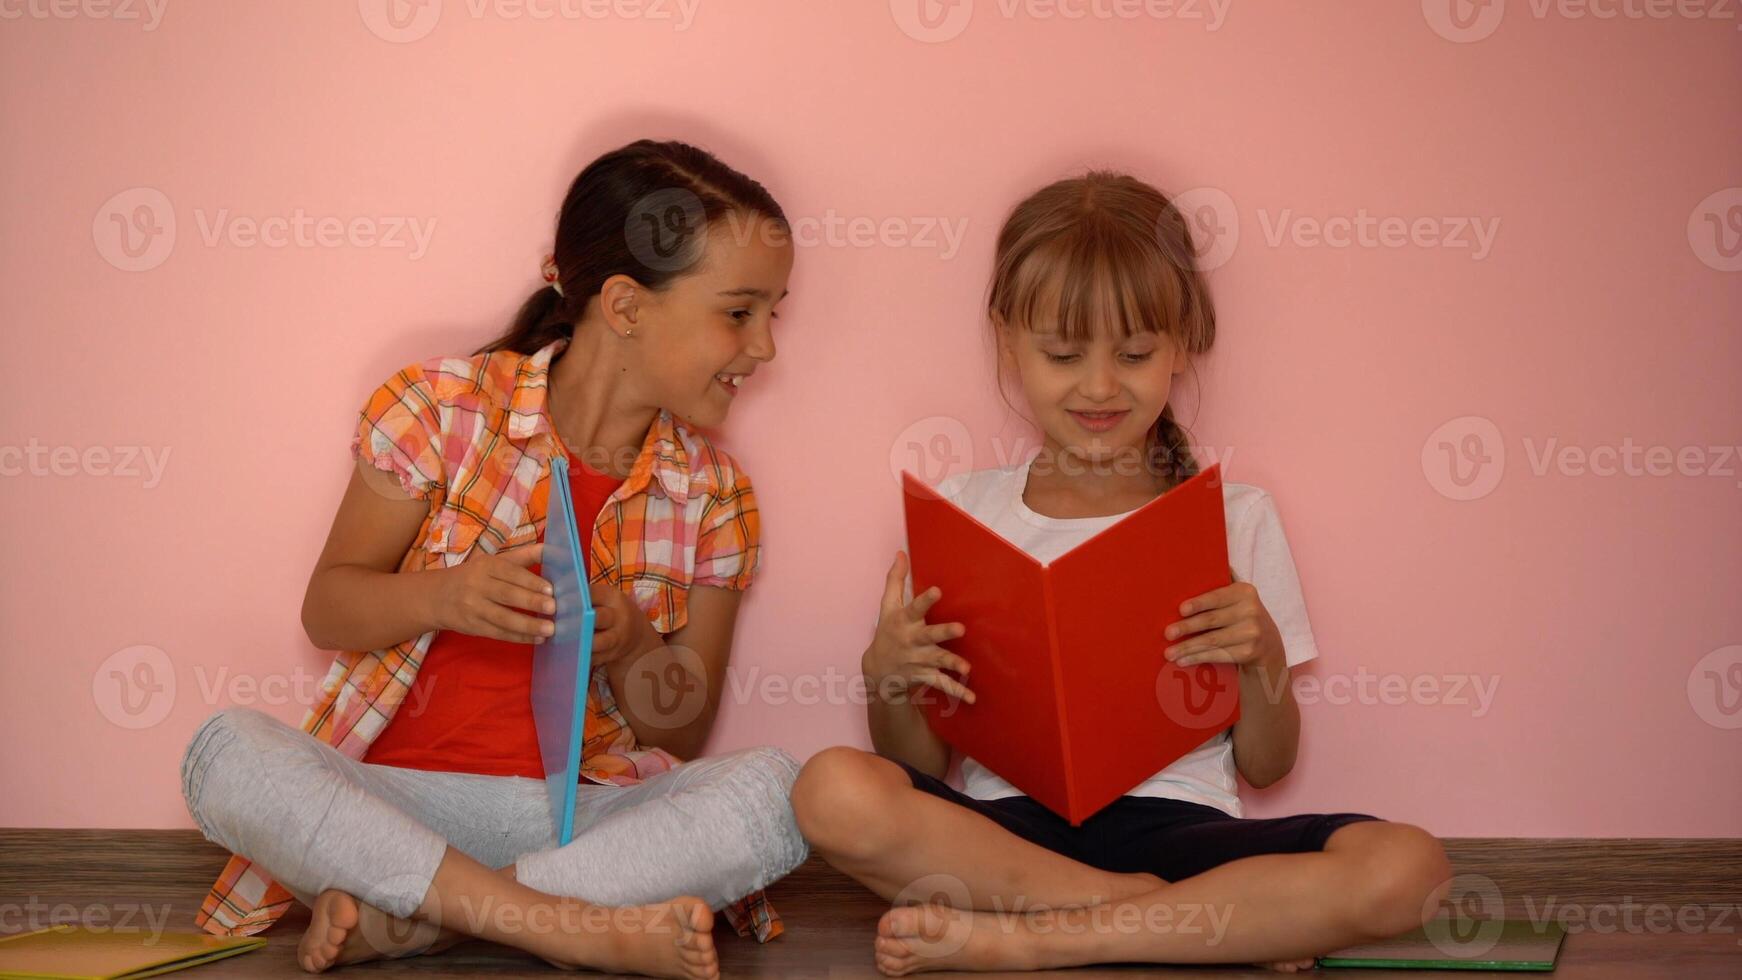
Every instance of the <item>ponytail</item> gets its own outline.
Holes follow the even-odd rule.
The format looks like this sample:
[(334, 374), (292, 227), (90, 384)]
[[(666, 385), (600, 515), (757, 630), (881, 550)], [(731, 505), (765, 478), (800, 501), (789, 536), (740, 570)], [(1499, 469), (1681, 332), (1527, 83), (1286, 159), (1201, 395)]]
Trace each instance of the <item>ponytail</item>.
[(693, 270), (705, 251), (707, 232), (714, 222), (730, 214), (758, 214), (789, 230), (787, 219), (779, 205), (761, 184), (728, 166), (708, 152), (683, 142), (641, 140), (603, 155), (583, 169), (570, 186), (559, 213), (552, 256), (556, 269), (556, 283), (537, 290), (524, 301), (507, 331), (476, 352), (511, 351), (529, 355), (559, 339), (570, 339), (588, 304), (611, 276), (626, 275), (656, 293)]
[(513, 350), (523, 353), (532, 353), (559, 339), (572, 339), (574, 327), (572, 319), (567, 312), (565, 300), (553, 286), (547, 285), (531, 294), (522, 304), (506, 334), (477, 353), (486, 353), (497, 350)]

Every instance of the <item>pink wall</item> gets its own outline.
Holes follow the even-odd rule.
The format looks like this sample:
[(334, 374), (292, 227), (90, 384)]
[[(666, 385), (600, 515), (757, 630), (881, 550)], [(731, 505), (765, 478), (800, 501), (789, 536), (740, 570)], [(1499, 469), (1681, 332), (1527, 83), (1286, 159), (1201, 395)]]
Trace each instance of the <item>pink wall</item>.
[[(1129, 5), (983, 0), (925, 28), (910, 1), (728, 3), (430, 0), (410, 22), (389, 20), (383, 3), (37, 3), (0, 6), (0, 208), (9, 377), (0, 388), (0, 457), (9, 546), (0, 559), (0, 744), (6, 745), (0, 826), (188, 827), (175, 769), (190, 731), (221, 703), (252, 703), (294, 723), (328, 659), (299, 630), (300, 595), (346, 476), (352, 418), (369, 388), (407, 360), (469, 350), (498, 328), (534, 282), (562, 189), (592, 154), (644, 133), (698, 140), (768, 184), (808, 232), (779, 330), (780, 358), (747, 386), (724, 436), (758, 480), (769, 556), (739, 632), (736, 681), (712, 749), (776, 742), (802, 757), (832, 743), (866, 744), (861, 710), (846, 695), (900, 528), (893, 464), (914, 444), (990, 466), (1022, 431), (992, 391), (978, 310), (998, 221), (1022, 192), (1087, 163), (1127, 168), (1189, 198), (1204, 227), (1214, 223), (1222, 341), (1204, 367), (1195, 430), (1232, 477), (1274, 492), (1294, 543), (1324, 658), (1303, 673), (1304, 755), (1291, 778), (1250, 798), (1254, 814), (1349, 808), (1419, 823), (1445, 835), (1699, 836), (1742, 833), (1742, 331), (1742, 24), (1728, 5), (1711, 17), (1595, 17), (1585, 5), (1499, 4), (1460, 29), (1439, 2)], [(259, 244), (248, 223), (300, 215), (344, 221), (337, 243)], [(113, 222), (141, 213), (175, 225), (168, 251), (129, 256)], [(1363, 241), (1340, 235), (1353, 219), (1374, 221)]]

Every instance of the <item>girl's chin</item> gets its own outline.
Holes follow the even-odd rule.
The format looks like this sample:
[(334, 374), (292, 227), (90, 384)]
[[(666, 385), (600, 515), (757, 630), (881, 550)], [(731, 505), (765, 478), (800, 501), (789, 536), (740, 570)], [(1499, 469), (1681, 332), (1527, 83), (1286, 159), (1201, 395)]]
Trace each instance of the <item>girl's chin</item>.
[(1053, 436), (1051, 441), (1064, 452), (1089, 459), (1108, 458), (1142, 452), (1143, 446), (1116, 439), (1110, 435), (1086, 434), (1080, 432), (1070, 434), (1068, 438), (1063, 439)]
[(718, 426), (725, 421), (730, 409), (730, 405), (715, 405), (704, 402), (686, 406), (686, 410), (675, 413), (689, 425), (707, 428)]

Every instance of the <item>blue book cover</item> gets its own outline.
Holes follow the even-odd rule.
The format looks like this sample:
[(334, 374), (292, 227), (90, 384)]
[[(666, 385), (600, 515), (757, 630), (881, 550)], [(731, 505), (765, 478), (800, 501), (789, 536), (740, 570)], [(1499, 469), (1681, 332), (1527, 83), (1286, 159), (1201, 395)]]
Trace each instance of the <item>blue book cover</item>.
[(553, 587), (556, 609), (554, 634), (533, 647), (532, 708), (558, 846), (567, 845), (573, 838), (576, 796), (584, 738), (587, 696), (590, 683), (595, 611), (591, 602), (581, 533), (577, 526), (567, 460), (559, 455), (552, 460), (548, 509), (542, 560), (542, 575)]

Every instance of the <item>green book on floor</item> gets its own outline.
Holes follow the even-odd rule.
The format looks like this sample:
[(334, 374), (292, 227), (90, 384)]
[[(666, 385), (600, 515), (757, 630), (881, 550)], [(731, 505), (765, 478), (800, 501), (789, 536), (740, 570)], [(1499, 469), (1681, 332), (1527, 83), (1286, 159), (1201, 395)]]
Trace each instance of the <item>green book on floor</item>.
[(1538, 924), (1530, 921), (1441, 917), (1424, 926), (1391, 939), (1340, 950), (1317, 959), (1317, 966), (1346, 968), (1425, 969), (1552, 972), (1565, 932), (1557, 923)]
[(29, 978), (33, 980), (133, 980), (179, 970), (257, 949), (267, 944), (267, 939), (255, 937), (222, 937), (201, 933), (162, 933), (155, 935), (142, 931), (95, 930), (69, 925), (58, 925), (36, 931), (0, 937), (0, 978)]

